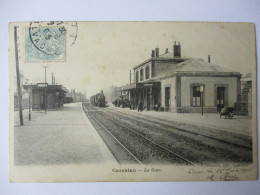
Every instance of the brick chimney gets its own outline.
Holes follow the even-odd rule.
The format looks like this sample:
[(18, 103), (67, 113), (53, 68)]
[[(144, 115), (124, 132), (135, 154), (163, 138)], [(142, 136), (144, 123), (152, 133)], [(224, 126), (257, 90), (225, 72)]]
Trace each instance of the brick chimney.
[(159, 57), (159, 49), (158, 46), (155, 50), (155, 52), (156, 56), (154, 57)]
[(174, 53), (174, 58), (180, 58), (181, 56), (181, 46), (179, 41), (177, 46), (176, 42), (175, 40), (173, 47)]
[(155, 57), (155, 52), (156, 51), (152, 50), (151, 57)]

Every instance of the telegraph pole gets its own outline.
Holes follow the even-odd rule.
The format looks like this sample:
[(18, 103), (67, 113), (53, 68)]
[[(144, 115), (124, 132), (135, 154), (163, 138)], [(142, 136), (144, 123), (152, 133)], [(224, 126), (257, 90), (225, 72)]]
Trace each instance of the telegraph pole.
[(201, 97), (202, 105), (202, 117), (203, 115), (203, 92), (201, 93), (202, 99)]
[(200, 86), (201, 100), (201, 109), (202, 107), (201, 111), (202, 117), (203, 115), (203, 96), (204, 90), (204, 86)]
[(15, 49), (15, 54), (16, 64), (16, 68), (17, 84), (18, 100), (19, 111), (20, 125), (22, 126), (24, 123), (23, 122), (22, 105), (22, 98), (20, 85), (20, 81), (19, 64), (19, 58), (18, 51), (17, 34), (17, 26), (14, 26), (14, 33)]
[(30, 87), (29, 94), (29, 120), (31, 120), (31, 101), (32, 87), (32, 82)]
[(45, 98), (44, 103), (45, 107), (45, 113), (46, 115), (46, 111), (47, 107), (46, 109), (47, 105), (46, 104), (47, 100), (46, 97), (47, 98), (46, 94), (47, 92), (46, 76), (46, 72), (47, 66), (44, 66), (45, 70)]
[(131, 83), (131, 69), (130, 71), (130, 85)]

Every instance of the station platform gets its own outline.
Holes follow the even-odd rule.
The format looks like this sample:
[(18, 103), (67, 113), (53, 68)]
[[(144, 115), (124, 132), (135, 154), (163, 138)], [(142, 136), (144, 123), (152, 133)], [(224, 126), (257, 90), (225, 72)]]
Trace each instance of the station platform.
[(248, 136), (252, 136), (252, 120), (248, 118), (245, 116), (234, 116), (234, 118), (230, 119), (225, 119), (225, 117), (220, 118), (220, 115), (216, 113), (205, 113), (204, 112), (203, 117), (201, 113), (174, 113), (170, 112), (148, 111), (144, 110), (141, 112), (136, 111), (138, 110), (131, 110), (128, 108), (115, 107), (113, 104), (109, 104), (109, 108), (117, 110), (122, 112), (131, 113), (137, 115), (141, 115), (146, 116), (150, 118), (153, 117), (157, 119), (164, 120), (172, 122), (180, 122), (184, 123), (197, 125), (210, 128), (212, 129), (216, 129), (224, 131), (228, 131), (234, 133)]
[(111, 163), (117, 163), (114, 157), (99, 135), (86, 116), (82, 109), (82, 103), (73, 103), (64, 105), (64, 107), (58, 110), (44, 112), (46, 111), (33, 111), (31, 121), (28, 120), (28, 110), (23, 110), (24, 120), (24, 126), (19, 126), (19, 111), (15, 112), (14, 118), (14, 151), (15, 155), (14, 162), (17, 165), (28, 165), (75, 164), (88, 164)]

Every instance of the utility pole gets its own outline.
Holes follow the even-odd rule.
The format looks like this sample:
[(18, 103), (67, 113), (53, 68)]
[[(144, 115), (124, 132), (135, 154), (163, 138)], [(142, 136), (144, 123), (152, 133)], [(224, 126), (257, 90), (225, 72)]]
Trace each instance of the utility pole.
[(31, 120), (31, 101), (32, 87), (32, 82), (29, 90), (29, 120)]
[(46, 72), (47, 66), (44, 66), (45, 70), (45, 94), (44, 103), (45, 109), (45, 113), (46, 115), (46, 111), (47, 107), (46, 109), (47, 105), (46, 106), (47, 98), (46, 100), (47, 96), (47, 94), (46, 96), (47, 90), (47, 85), (46, 76)]
[(201, 109), (202, 107), (201, 111), (202, 117), (203, 115), (203, 96), (204, 90), (204, 86), (200, 86), (201, 100)]
[(23, 122), (22, 105), (22, 98), (20, 85), (20, 81), (19, 64), (19, 58), (18, 51), (17, 34), (17, 26), (14, 26), (14, 34), (15, 48), (15, 52), (16, 64), (16, 68), (17, 84), (18, 100), (19, 112), (20, 124), (21, 126), (25, 124)]
[(130, 85), (131, 83), (131, 69), (130, 71)]
[(53, 80), (54, 76), (53, 78), (53, 72), (52, 74), (52, 86), (54, 83), (54, 78)]
[(203, 91), (201, 95), (202, 97), (201, 99), (202, 103), (202, 117), (203, 115)]

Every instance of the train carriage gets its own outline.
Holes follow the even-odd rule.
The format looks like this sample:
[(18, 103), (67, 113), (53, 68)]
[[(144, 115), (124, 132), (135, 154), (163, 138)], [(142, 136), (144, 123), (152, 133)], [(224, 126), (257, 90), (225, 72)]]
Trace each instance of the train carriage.
[(64, 103), (72, 103), (73, 101), (73, 97), (66, 96), (65, 98), (64, 96)]

